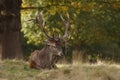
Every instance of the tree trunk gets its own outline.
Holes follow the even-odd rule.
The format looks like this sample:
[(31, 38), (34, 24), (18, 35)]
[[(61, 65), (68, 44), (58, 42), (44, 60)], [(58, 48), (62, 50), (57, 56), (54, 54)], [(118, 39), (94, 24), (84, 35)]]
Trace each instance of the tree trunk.
[(0, 35), (0, 60), (1, 58), (2, 51), (1, 40), (1, 33)]
[(20, 31), (21, 27), (20, 16), (20, 10), (21, 0), (1, 0), (0, 3), (0, 47), (1, 59), (21, 59), (23, 57), (22, 52), (21, 44), (20, 39)]

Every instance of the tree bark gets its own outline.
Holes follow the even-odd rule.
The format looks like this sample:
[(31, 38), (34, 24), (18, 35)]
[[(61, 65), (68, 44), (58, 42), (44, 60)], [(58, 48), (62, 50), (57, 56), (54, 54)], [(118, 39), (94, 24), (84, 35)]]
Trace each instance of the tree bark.
[(0, 49), (1, 57), (2, 61), (4, 59), (22, 59), (23, 56), (22, 51), (20, 39), (20, 34), (21, 34), (20, 30), (21, 28), (20, 13), (21, 0), (1, 0), (0, 5)]
[(1, 39), (1, 33), (0, 35), (0, 60), (1, 58), (2, 50)]

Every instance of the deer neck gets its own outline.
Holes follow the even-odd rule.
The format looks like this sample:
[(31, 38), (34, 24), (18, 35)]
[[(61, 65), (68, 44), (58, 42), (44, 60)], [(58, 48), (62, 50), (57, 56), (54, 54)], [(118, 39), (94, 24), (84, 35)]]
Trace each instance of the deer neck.
[(52, 61), (53, 53), (54, 52), (51, 52), (50, 48), (47, 46), (44, 48), (46, 52), (47, 57), (48, 55), (49, 61)]

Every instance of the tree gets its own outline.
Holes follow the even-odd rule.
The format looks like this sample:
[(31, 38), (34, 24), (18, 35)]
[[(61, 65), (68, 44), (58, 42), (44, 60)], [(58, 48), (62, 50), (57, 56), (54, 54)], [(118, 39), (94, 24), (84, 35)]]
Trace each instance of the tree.
[[(60, 23), (60, 19), (59, 14), (62, 14), (65, 18), (65, 14), (68, 13), (70, 16), (71, 20), (70, 39), (70, 45), (72, 45), (77, 50), (85, 52), (84, 54), (88, 56), (89, 57), (88, 55), (95, 55), (95, 56), (99, 55), (103, 57), (109, 57), (113, 58), (113, 57), (119, 60), (119, 56), (118, 58), (117, 55), (120, 56), (119, 54), (120, 50), (119, 52), (120, 45), (119, 47), (120, 35), (120, 24), (119, 26), (120, 14), (119, 12), (120, 8), (120, 2), (117, 0), (88, 0), (90, 1), (82, 0), (61, 0), (63, 1), (55, 0), (46, 0), (48, 1), (40, 0), (42, 1), (36, 0), (37, 1), (29, 0), (24, 0), (23, 7), (29, 7), (30, 11), (27, 12), (23, 11), (24, 20), (26, 20), (28, 18), (33, 18), (36, 12), (42, 12), (43, 14), (44, 20), (46, 20), (46, 28), (49, 33), (50, 34), (54, 32), (56, 33), (54, 34), (61, 33), (62, 35), (63, 30), (64, 30), (62, 26), (64, 26)], [(43, 35), (35, 24), (31, 22), (28, 23), (30, 24), (26, 24), (24, 21), (23, 25), (23, 29), (22, 30), (25, 35), (24, 36), (28, 38), (29, 41), (27, 42), (31, 43), (38, 44), (42, 42), (45, 39)], [(36, 6), (38, 7), (34, 7), (35, 6)], [(30, 10), (33, 9), (35, 10)], [(26, 16), (27, 13), (27, 18)]]
[(20, 39), (20, 35), (21, 35), (20, 31), (21, 27), (20, 14), (20, 8), (22, 1), (20, 0), (0, 0), (0, 49), (1, 59), (20, 59), (24, 56), (22, 56), (22, 51)]

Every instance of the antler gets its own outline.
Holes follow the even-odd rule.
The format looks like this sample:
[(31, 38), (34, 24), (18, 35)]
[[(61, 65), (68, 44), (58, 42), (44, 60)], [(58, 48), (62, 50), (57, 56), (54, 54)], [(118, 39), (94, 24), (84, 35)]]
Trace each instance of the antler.
[(36, 21), (39, 25), (39, 26), (45, 35), (49, 38), (51, 38), (47, 33), (44, 27), (45, 25), (45, 21), (43, 21), (41, 13), (38, 17), (38, 14), (36, 17)]
[[(64, 19), (62, 15), (60, 15), (60, 17), (62, 20), (65, 26), (65, 31), (63, 37), (64, 38), (68, 37), (68, 30), (70, 26), (70, 22), (69, 21)], [(69, 14), (67, 14), (67, 18), (69, 19)]]

